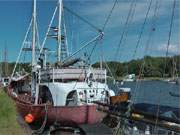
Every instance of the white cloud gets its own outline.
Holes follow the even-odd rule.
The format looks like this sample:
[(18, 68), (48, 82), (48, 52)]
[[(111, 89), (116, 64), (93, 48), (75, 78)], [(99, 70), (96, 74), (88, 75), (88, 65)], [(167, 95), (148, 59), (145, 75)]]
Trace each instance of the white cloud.
[[(91, 22), (91, 19), (93, 24), (93, 20), (98, 27), (102, 26), (110, 11), (114, 3), (114, 1), (112, 0), (111, 0), (104, 2), (100, 2), (96, 4), (94, 4), (94, 1), (90, 1), (88, 4), (88, 6), (83, 6), (87, 8), (82, 8), (78, 11), (81, 15), (90, 19)], [(108, 24), (108, 28), (116, 28), (120, 26), (124, 25), (125, 22), (130, 8), (131, 1), (127, 2), (123, 2), (119, 1), (115, 7)], [(149, 0), (145, 0), (143, 1), (139, 1), (137, 2), (134, 16), (132, 23), (143, 22), (149, 5)], [(160, 8), (158, 8), (159, 10), (158, 17), (163, 16), (168, 14), (171, 12), (171, 8), (172, 2), (167, 0), (167, 1), (162, 2)], [(150, 19), (153, 17), (154, 13), (155, 5), (156, 1), (153, 1), (151, 8), (151, 9), (148, 15), (148, 19)]]
[[(168, 48), (169, 55), (170, 54), (180, 54), (180, 45), (176, 44), (170, 44)], [(167, 50), (167, 44), (163, 44), (161, 45), (156, 49), (159, 51), (161, 51), (166, 52)]]

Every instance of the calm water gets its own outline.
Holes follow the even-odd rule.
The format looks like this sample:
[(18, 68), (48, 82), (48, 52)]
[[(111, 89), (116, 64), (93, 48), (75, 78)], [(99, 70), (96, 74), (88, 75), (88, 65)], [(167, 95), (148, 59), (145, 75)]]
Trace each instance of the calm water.
[(132, 101), (135, 103), (148, 103), (155, 104), (166, 105), (168, 106), (180, 108), (180, 97), (174, 97), (169, 94), (170, 91), (175, 93), (179, 93), (180, 95), (180, 85), (172, 84), (166, 82), (158, 81), (141, 81), (139, 82), (124, 82), (124, 84), (120, 86), (123, 87), (127, 87), (131, 88)]

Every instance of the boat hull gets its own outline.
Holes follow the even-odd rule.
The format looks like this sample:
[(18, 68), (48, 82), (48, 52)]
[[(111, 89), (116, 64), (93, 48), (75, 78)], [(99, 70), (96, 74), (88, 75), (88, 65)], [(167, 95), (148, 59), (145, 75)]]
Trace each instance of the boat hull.
[(34, 118), (34, 121), (32, 122), (42, 122), (46, 119), (45, 118), (47, 114), (47, 123), (50, 124), (54, 123), (55, 122), (62, 124), (60, 125), (70, 126), (74, 126), (82, 124), (93, 124), (101, 122), (102, 120), (106, 115), (106, 114), (97, 110), (97, 105), (94, 104), (90, 105), (69, 106), (56, 106), (41, 104), (36, 105), (19, 100), (19, 98), (14, 98), (13, 96), (13, 98), (15, 101), (18, 112), (19, 112), (24, 119), (27, 114), (32, 114)]

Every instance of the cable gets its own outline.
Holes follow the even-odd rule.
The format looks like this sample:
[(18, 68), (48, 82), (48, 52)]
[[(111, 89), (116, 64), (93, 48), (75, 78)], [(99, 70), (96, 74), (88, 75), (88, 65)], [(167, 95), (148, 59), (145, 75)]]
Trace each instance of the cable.
[(152, 0), (151, 0), (149, 4), (148, 9), (146, 13), (144, 21), (142, 26), (140, 32), (136, 45), (135, 50), (133, 56), (134, 59), (139, 45), (140, 43), (140, 42), (144, 29), (147, 19), (149, 12), (151, 8), (152, 2)]
[[(165, 72), (167, 64), (167, 59), (168, 53), (170, 42), (172, 31), (174, 17), (175, 11), (176, 0), (174, 0), (173, 5), (172, 13), (171, 17), (170, 28), (168, 36), (167, 51), (166, 50), (165, 64), (164, 72), (163, 77), (165, 76)], [(159, 99), (157, 111), (156, 115), (157, 117), (156, 118), (154, 131), (156, 131), (157, 127), (158, 118), (160, 109), (159, 105), (160, 103), (160, 99)], [(162, 89), (160, 89), (160, 95), (162, 93)]]
[[(41, 46), (40, 53), (41, 54), (43, 50), (47, 37), (49, 32), (54, 19), (54, 17), (55, 17), (58, 6), (57, 8), (57, 5), (55, 9), (52, 17), (49, 25), (44, 39)], [(39, 54), (39, 56), (38, 59), (40, 56)]]
[(123, 31), (120, 38), (117, 49), (115, 55), (115, 61), (116, 61), (119, 54), (120, 47), (122, 43), (122, 41), (124, 37), (125, 32), (127, 28), (128, 23), (130, 18), (130, 16), (132, 13), (132, 11), (134, 3), (135, 0), (133, 0), (130, 5), (129, 11), (127, 16), (126, 21), (124, 25)]
[(29, 25), (29, 26), (25, 35), (25, 37), (22, 43), (22, 45), (20, 51), (20, 52), (16, 61), (16, 63), (14, 67), (13, 71), (11, 75), (11, 79), (12, 78), (16, 69), (17, 65), (17, 63), (18, 63), (21, 56), (22, 51), (26, 41), (28, 34), (30, 30), (30, 28), (32, 24), (32, 18)]
[(167, 49), (166, 54), (166, 58), (168, 55), (169, 47), (172, 33), (173, 22), (174, 18), (175, 10), (176, 0), (174, 0), (173, 5), (172, 16), (171, 17), (170, 28), (168, 38)]
[(118, 0), (115, 0), (113, 6), (110, 11), (109, 15), (108, 15), (106, 20), (102, 28), (102, 30), (103, 32), (111, 16), (114, 9), (116, 5)]
[[(133, 0), (130, 5), (128, 14), (126, 20), (126, 21), (124, 25), (123, 31), (120, 38), (117, 49), (116, 48), (115, 56), (114, 60), (115, 59), (116, 62), (118, 57), (119, 57), (120, 51), (120, 47), (121, 47), (124, 36), (124, 33), (126, 38), (127, 36), (128, 31), (127, 28), (129, 27), (127, 27), (130, 21), (132, 21), (134, 14), (136, 6), (136, 0)], [(118, 66), (115, 68), (115, 72), (117, 70)]]
[(96, 26), (88, 21), (82, 17), (80, 16), (76, 13), (65, 6), (63, 6), (65, 10), (69, 12), (81, 20), (86, 23), (93, 28), (99, 32), (101, 32), (103, 31)]

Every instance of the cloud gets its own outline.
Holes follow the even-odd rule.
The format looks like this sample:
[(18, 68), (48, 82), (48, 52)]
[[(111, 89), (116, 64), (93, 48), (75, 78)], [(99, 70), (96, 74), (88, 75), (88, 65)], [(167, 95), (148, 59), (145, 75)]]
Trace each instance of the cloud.
[[(180, 45), (176, 44), (170, 44), (168, 48), (169, 55), (170, 54), (180, 54)], [(167, 50), (167, 44), (163, 44), (159, 46), (158, 45), (157, 51), (166, 52)]]
[[(85, 17), (90, 21), (93, 23), (94, 21), (97, 26), (102, 27), (114, 3), (114, 1), (112, 0), (107, 1), (103, 2), (95, 2), (93, 0), (83, 4), (86, 4), (78, 10), (79, 14), (80, 14)], [(127, 2), (122, 1), (119, 1), (116, 5), (114, 9), (110, 19), (108, 23), (108, 28), (116, 28), (124, 25), (125, 22), (130, 8), (131, 1), (125, 1)], [(132, 23), (134, 24), (137, 23), (142, 23), (144, 20), (149, 4), (150, 3), (149, 0), (146, 0), (142, 1), (138, 1), (137, 0), (136, 7)], [(168, 0), (160, 3), (160, 6), (158, 15), (159, 17), (163, 16), (167, 16), (167, 14), (171, 13), (172, 1), (168, 1)], [(152, 4), (151, 8), (148, 15), (148, 19), (152, 19), (154, 15), (154, 12), (156, 1), (153, 1)]]

